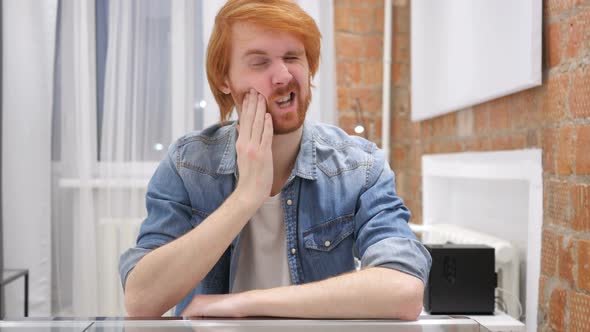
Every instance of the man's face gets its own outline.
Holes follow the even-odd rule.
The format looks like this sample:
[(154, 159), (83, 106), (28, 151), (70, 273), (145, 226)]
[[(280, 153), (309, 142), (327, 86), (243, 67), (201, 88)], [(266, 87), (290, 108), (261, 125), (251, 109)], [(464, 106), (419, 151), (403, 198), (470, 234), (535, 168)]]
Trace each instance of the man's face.
[(242, 101), (245, 94), (252, 88), (264, 96), (267, 102), (267, 113), (272, 114), (274, 134), (284, 134), (292, 132), (300, 128), (304, 121), (305, 115), (311, 98), (309, 68), (303, 44), (300, 40), (288, 33), (268, 30), (249, 23), (236, 23), (232, 28), (232, 48), (229, 74), (222, 89), (223, 93), (231, 93), (233, 99), (239, 114), (241, 114)]

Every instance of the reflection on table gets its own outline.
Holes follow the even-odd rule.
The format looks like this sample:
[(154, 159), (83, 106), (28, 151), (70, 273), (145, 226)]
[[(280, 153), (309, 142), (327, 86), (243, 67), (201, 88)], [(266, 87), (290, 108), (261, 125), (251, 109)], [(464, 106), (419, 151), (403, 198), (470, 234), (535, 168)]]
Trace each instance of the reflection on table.
[(0, 321), (0, 331), (5, 332), (45, 331), (60, 332), (79, 332), (83, 331), (94, 332), (127, 332), (138, 331), (161, 332), (191, 331), (200, 332), (268, 332), (272, 331), (289, 332), (317, 332), (321, 331), (334, 332), (338, 331), (345, 332), (394, 332), (398, 331), (411, 332), (489, 332), (489, 330), (470, 318), (454, 318), (447, 316), (422, 316), (419, 320), (410, 322), (391, 320), (300, 320), (267, 318), (253, 319), (185, 319), (178, 317), (166, 319), (147, 319), (143, 320), (120, 318), (113, 318), (65, 319), (61, 318), (47, 319), (33, 319), (14, 321)]

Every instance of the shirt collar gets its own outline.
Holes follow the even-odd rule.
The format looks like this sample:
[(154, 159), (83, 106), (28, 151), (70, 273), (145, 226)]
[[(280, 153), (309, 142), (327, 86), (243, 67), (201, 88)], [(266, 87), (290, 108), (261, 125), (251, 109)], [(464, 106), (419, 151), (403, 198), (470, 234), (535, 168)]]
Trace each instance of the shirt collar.
[[(306, 120), (303, 125), (302, 137), (299, 150), (291, 176), (298, 176), (305, 179), (313, 180), (317, 180), (316, 167), (316, 144), (313, 133), (313, 125), (310, 121)], [(224, 149), (220, 164), (216, 173), (223, 174), (233, 174), (237, 176), (236, 148), (235, 146), (237, 138), (236, 122), (234, 121), (227, 126), (225, 130), (229, 130), (229, 134), (224, 144)]]

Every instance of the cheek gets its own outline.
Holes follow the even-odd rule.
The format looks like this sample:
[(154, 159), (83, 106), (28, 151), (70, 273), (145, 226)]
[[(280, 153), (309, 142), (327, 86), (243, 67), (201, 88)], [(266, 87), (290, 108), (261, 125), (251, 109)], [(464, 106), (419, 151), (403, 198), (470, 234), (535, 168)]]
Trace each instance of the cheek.
[(298, 69), (292, 72), (292, 74), (299, 84), (301, 89), (305, 92), (307, 92), (310, 86), (310, 82), (311, 78), (308, 71), (298, 68)]
[(255, 90), (266, 98), (272, 95), (272, 88), (269, 79), (265, 80), (264, 78), (256, 77), (258, 78), (253, 78), (242, 80), (239, 89), (236, 84), (236, 90), (240, 92), (240, 96), (242, 96), (250, 91), (251, 88)]
[(259, 93), (263, 95), (267, 100), (272, 94), (272, 87), (269, 79), (263, 79), (265, 78), (254, 81), (251, 81), (251, 83), (250, 87), (254, 89)]

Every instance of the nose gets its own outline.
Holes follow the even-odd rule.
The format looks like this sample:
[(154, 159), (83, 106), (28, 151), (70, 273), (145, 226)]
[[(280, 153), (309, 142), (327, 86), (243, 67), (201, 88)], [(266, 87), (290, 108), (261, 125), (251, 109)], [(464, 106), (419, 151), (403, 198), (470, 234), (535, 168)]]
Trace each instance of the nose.
[(286, 85), (293, 79), (293, 75), (290, 73), (289, 69), (284, 62), (278, 62), (273, 72), (272, 81), (273, 86), (281, 86)]

